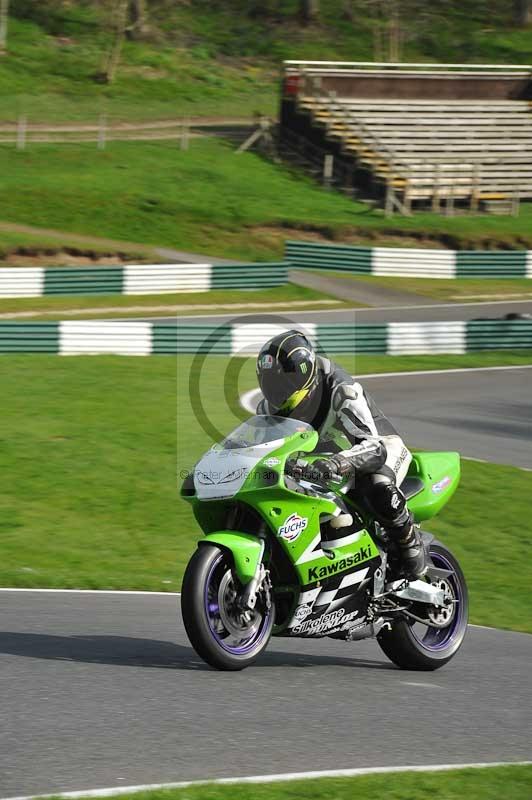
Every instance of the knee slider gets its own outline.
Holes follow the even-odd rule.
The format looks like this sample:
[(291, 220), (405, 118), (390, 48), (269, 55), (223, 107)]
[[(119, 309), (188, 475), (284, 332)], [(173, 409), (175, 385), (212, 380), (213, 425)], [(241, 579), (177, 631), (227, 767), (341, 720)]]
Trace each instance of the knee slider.
[(382, 482), (374, 485), (368, 498), (375, 513), (378, 517), (395, 524), (402, 524), (407, 521), (408, 515), (408, 511), (406, 507), (406, 498), (395, 484)]

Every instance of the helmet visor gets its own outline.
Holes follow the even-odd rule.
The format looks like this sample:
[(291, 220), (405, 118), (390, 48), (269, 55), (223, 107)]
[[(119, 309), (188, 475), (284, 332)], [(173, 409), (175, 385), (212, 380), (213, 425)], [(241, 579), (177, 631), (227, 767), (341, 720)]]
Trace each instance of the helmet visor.
[(262, 392), (272, 409), (289, 411), (295, 408), (308, 394), (314, 383), (314, 378), (309, 379), (306, 375), (275, 369), (262, 370), (259, 376), (259, 384)]

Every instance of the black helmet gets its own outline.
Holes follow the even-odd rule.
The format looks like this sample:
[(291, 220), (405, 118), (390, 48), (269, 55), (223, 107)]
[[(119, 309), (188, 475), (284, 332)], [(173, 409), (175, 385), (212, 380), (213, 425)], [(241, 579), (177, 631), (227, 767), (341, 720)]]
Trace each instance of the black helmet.
[(260, 387), (272, 412), (287, 415), (291, 413), (313, 393), (319, 382), (319, 375), (316, 354), (311, 343), (305, 335), (296, 330), (291, 330), (274, 337), (265, 344), (259, 354), (257, 361), (257, 374)]

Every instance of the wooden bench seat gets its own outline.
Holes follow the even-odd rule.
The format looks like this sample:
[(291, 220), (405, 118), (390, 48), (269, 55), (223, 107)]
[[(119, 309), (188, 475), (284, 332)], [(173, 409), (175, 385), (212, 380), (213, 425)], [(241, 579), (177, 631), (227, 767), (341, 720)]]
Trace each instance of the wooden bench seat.
[(347, 157), (352, 158), (355, 168), (370, 173), (380, 185), (392, 187), (398, 194), (421, 200), (437, 197), (472, 198), (485, 197), (487, 201), (497, 202), (513, 198), (516, 193), (521, 197), (532, 197), (532, 101), (413, 100), (310, 97), (299, 96), (297, 108), (308, 114), (311, 123)]

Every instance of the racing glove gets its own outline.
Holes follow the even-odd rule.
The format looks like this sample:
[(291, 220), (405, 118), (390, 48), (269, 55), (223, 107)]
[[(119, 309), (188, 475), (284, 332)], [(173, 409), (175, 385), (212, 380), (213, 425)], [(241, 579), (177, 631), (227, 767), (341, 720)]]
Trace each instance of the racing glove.
[(387, 454), (385, 445), (377, 440), (364, 440), (364, 441), (350, 449), (314, 462), (312, 466), (322, 480), (340, 480), (350, 475), (371, 473), (379, 469), (386, 462)]
[(314, 479), (324, 481), (334, 480), (339, 481), (353, 469), (349, 460), (345, 458), (340, 454), (336, 455), (314, 461), (308, 468), (314, 472)]

